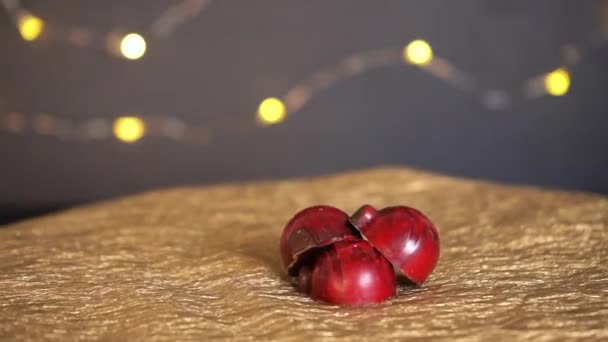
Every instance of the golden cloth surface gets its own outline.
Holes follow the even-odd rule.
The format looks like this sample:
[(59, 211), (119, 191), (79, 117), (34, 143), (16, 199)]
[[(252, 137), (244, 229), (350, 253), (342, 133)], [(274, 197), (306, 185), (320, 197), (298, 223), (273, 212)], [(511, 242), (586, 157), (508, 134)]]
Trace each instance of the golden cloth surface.
[[(95, 340), (198, 341), (214, 339), (332, 340), (336, 339), (369, 340), (419, 338), (438, 340), (608, 340), (608, 199), (601, 196), (506, 186), (458, 179), (400, 168), (383, 168), (318, 178), (183, 188), (152, 192), (71, 210), (0, 229), (0, 340)], [(315, 302), (296, 292), (285, 277), (279, 258), (278, 239), (285, 222), (297, 211), (313, 204), (330, 204), (351, 212), (366, 202), (378, 207), (401, 204), (419, 208), (436, 224), (440, 232), (442, 250), (437, 269), (420, 289), (401, 284), (396, 297), (384, 303), (365, 307), (338, 307)]]

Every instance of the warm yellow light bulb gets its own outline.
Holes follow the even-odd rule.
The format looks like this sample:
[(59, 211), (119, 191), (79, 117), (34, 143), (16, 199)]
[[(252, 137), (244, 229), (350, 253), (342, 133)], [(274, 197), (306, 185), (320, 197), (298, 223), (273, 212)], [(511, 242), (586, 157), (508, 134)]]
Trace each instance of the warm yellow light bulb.
[(128, 59), (135, 60), (141, 58), (145, 54), (146, 50), (146, 42), (144, 38), (140, 35), (136, 33), (130, 33), (125, 36), (121, 41), (120, 46), (120, 50), (123, 56)]
[(421, 40), (414, 40), (405, 47), (403, 51), (403, 57), (405, 61), (411, 64), (424, 66), (429, 64), (433, 57), (433, 52), (431, 47), (427, 41)]
[(44, 28), (44, 21), (37, 17), (33, 16), (29, 14), (27, 14), (20, 17), (18, 21), (18, 27), (20, 34), (24, 40), (28, 41), (32, 41), (38, 38), (42, 32)]
[(145, 125), (142, 119), (132, 116), (125, 116), (117, 118), (114, 122), (113, 129), (114, 134), (117, 138), (123, 142), (130, 143), (134, 142), (142, 138), (145, 133)]
[(285, 106), (282, 101), (276, 98), (267, 98), (260, 103), (258, 110), (258, 117), (261, 122), (267, 124), (275, 124), (280, 122), (284, 119), (286, 114), (286, 110)]
[(545, 88), (548, 94), (555, 96), (560, 96), (564, 95), (568, 92), (570, 85), (570, 76), (567, 70), (563, 68), (560, 68), (545, 75), (544, 82)]

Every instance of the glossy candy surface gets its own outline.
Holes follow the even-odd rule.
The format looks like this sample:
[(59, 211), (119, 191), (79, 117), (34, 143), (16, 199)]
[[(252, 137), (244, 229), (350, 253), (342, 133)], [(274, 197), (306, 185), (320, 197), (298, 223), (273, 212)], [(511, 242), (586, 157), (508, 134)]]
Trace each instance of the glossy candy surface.
[(280, 247), (283, 263), (290, 276), (297, 276), (301, 265), (306, 264), (310, 266), (314, 262), (315, 254), (321, 252), (320, 248), (324, 247), (336, 242), (344, 240), (345, 237), (358, 238), (358, 234), (355, 229), (351, 229), (348, 223), (348, 215), (339, 209), (329, 206), (313, 206), (305, 209), (297, 213), (287, 224), (283, 231), (280, 241)]
[(335, 304), (348, 305), (362, 305), (382, 302), (394, 295), (396, 290), (396, 282), (393, 266), (366, 241), (358, 240), (356, 241), (345, 241), (337, 242), (328, 247), (318, 258), (313, 269), (309, 284), (303, 287), (309, 289), (311, 298)]
[(354, 214), (350, 216), (349, 221), (358, 230), (370, 223), (372, 219), (377, 216), (378, 212), (375, 208), (370, 205), (366, 204), (359, 208)]
[[(439, 256), (439, 238), (437, 230), (427, 217), (415, 209), (402, 206), (385, 208), (379, 211), (368, 221), (358, 220), (365, 223), (356, 226), (364, 238), (368, 240), (372, 245), (410, 280), (418, 285), (422, 284), (428, 277), (435, 267)], [(355, 224), (356, 218), (351, 218), (351, 223)], [(367, 208), (366, 211), (372, 212)]]

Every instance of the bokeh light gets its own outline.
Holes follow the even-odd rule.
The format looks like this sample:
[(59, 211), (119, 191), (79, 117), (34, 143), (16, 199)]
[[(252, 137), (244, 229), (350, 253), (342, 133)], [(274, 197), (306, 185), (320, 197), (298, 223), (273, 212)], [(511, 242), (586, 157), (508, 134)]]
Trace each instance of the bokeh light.
[(121, 41), (120, 46), (120, 50), (123, 56), (128, 59), (135, 60), (141, 58), (145, 54), (146, 50), (146, 42), (144, 38), (140, 35), (136, 33), (130, 33), (125, 36)]
[(433, 57), (433, 52), (431, 47), (427, 41), (421, 40), (414, 40), (405, 47), (403, 51), (403, 57), (405, 61), (411, 64), (423, 66), (428, 65), (431, 61)]
[(126, 116), (117, 118), (114, 122), (113, 129), (114, 134), (116, 138), (123, 142), (127, 143), (131, 143), (136, 141), (142, 138), (145, 133), (145, 125), (142, 119), (132, 116)]
[(570, 85), (570, 76), (567, 70), (563, 68), (560, 68), (545, 75), (544, 82), (545, 88), (548, 94), (555, 96), (560, 96), (564, 95), (568, 92)]
[(21, 36), (24, 40), (28, 41), (32, 41), (38, 38), (44, 29), (44, 21), (37, 17), (33, 16), (29, 14), (27, 14), (20, 17), (18, 21), (18, 28)]
[(268, 124), (275, 124), (280, 122), (284, 120), (286, 114), (286, 110), (285, 106), (282, 101), (276, 98), (267, 98), (260, 103), (258, 110), (258, 118), (261, 123)]
[(21, 132), (25, 129), (26, 125), (26, 120), (25, 116), (21, 113), (17, 112), (12, 112), (7, 114), (6, 119), (6, 128), (7, 128), (9, 132), (17, 133)]

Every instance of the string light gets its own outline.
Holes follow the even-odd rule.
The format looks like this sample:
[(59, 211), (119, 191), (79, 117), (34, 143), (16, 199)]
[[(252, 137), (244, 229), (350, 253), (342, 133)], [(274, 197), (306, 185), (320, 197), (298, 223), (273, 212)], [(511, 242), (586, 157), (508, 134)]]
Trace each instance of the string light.
[(570, 86), (570, 76), (567, 70), (563, 68), (560, 68), (547, 74), (544, 79), (544, 85), (547, 93), (553, 96), (561, 96), (565, 95), (568, 91)]
[(26, 119), (21, 113), (17, 112), (13, 112), (6, 114), (6, 129), (10, 132), (15, 133), (19, 133), (23, 131), (25, 129), (26, 125)]
[(97, 141), (106, 140), (113, 137), (124, 142), (133, 142), (139, 140), (144, 136), (159, 136), (187, 144), (206, 145), (214, 138), (211, 128), (205, 125), (187, 124), (176, 117), (166, 116), (125, 116), (112, 120), (96, 117), (80, 120), (69, 119), (48, 113), (39, 113), (29, 114), (18, 112), (10, 112), (4, 113), (0, 110), (0, 132), (4, 131), (14, 134), (34, 133), (43, 136), (54, 137), (64, 141)]
[(418, 39), (420, 40), (415, 40), (410, 43), (403, 49), (403, 54), (405, 61), (411, 64), (422, 66), (428, 65), (433, 58), (433, 52), (431, 47), (428, 42), (424, 40)]
[(145, 132), (145, 125), (142, 119), (134, 116), (125, 116), (117, 118), (114, 122), (113, 130), (115, 137), (123, 142), (128, 143), (132, 143), (140, 139), (144, 136)]
[(120, 50), (123, 56), (128, 59), (135, 60), (141, 58), (145, 54), (146, 50), (146, 42), (144, 38), (140, 35), (136, 33), (130, 33), (125, 36), (121, 41), (120, 46)]
[(37, 17), (30, 14), (24, 14), (19, 17), (18, 22), (18, 29), (21, 36), (24, 40), (28, 41), (32, 41), (37, 39), (41, 34), (44, 28), (44, 21)]
[[(167, 7), (151, 24), (146, 30), (146, 34), (158, 40), (166, 39), (172, 36), (179, 26), (188, 22), (203, 12), (210, 4), (212, 0), (182, 0)], [(0, 0), (0, 4), (13, 19), (21, 36), (27, 41), (37, 40), (45, 28), (45, 22), (40, 18), (34, 16), (22, 7), (19, 0)], [(53, 34), (44, 38), (50, 42), (57, 42), (79, 48), (88, 47), (94, 47), (95, 43), (104, 40), (92, 39), (103, 35), (99, 32), (96, 32), (89, 28), (77, 27), (59, 27), (53, 30)], [(122, 54), (120, 45), (122, 37), (113, 37), (114, 33), (109, 33), (106, 41), (111, 40), (114, 46), (109, 47), (111, 54), (121, 57), (129, 58)], [(139, 35), (138, 47), (133, 50), (128, 46), (128, 54), (136, 56), (142, 52), (141, 44), (143, 40), (143, 50), (145, 54), (145, 40)], [(142, 54), (134, 59), (141, 58)]]
[[(264, 125), (276, 124), (284, 121), (287, 114), (299, 111), (316, 93), (324, 90), (343, 80), (377, 67), (395, 66), (404, 62), (421, 67), (438, 79), (460, 90), (479, 92), (479, 99), (486, 108), (497, 110), (507, 108), (517, 95), (530, 99), (547, 94), (560, 97), (568, 92), (570, 85), (570, 74), (566, 68), (560, 68), (551, 72), (535, 76), (525, 81), (523, 85), (523, 94), (497, 89), (490, 90), (478, 89), (471, 75), (460, 69), (444, 58), (434, 56), (433, 49), (427, 41), (417, 38), (402, 49), (393, 48), (364, 51), (350, 56), (313, 74), (290, 88), (281, 99), (272, 97), (263, 100), (258, 107), (257, 116), (258, 122)], [(209, 127), (201, 126), (197, 127), (173, 117), (163, 120), (155, 131), (155, 120), (131, 116), (120, 117), (114, 121), (96, 118), (84, 125), (53, 116), (34, 115), (29, 118), (26, 114), (14, 112), (5, 114), (5, 120), (0, 120), (0, 128), (12, 133), (21, 134), (26, 132), (61, 137), (66, 132), (70, 132), (66, 136), (97, 140), (111, 137), (111, 131), (118, 140), (128, 143), (138, 141), (145, 135), (159, 135), (179, 141), (201, 144), (207, 143), (212, 135)], [(145, 34), (157, 39), (170, 37), (177, 27), (205, 9), (211, 0), (185, 0), (166, 9), (150, 27)], [(19, 8), (19, 1), (0, 2), (15, 19), (20, 34), (25, 41), (37, 40), (45, 29), (45, 21)], [(143, 36), (137, 33), (131, 33), (124, 36), (113, 34), (108, 35), (108, 48), (119, 56), (134, 60), (145, 56), (147, 44)], [(58, 32), (65, 32), (65, 37), (61, 41), (77, 47), (93, 46), (95, 32), (85, 28), (61, 28)], [(569, 44), (562, 46), (563, 65), (570, 69), (583, 58), (583, 52), (599, 47), (583, 40), (586, 45), (580, 46)], [(44, 39), (56, 39), (57, 35), (50, 35)], [(605, 43), (608, 39), (607, 35), (601, 42)]]
[(265, 98), (260, 104), (258, 110), (258, 118), (261, 123), (266, 124), (276, 124), (284, 120), (286, 114), (286, 110), (285, 106), (282, 101), (276, 98)]
[(112, 131), (111, 122), (108, 123), (106, 120), (99, 118), (88, 119), (84, 124), (79, 125), (80, 133), (79, 135), (86, 139), (96, 140), (100, 140), (110, 137)]
[(167, 7), (165, 11), (155, 20), (154, 20), (149, 29), (151, 35), (157, 38), (167, 38), (172, 35), (178, 26), (191, 19), (204, 10), (211, 2), (211, 0), (186, 0)]

